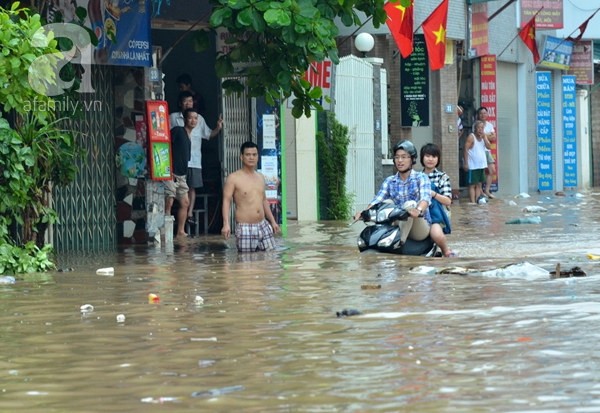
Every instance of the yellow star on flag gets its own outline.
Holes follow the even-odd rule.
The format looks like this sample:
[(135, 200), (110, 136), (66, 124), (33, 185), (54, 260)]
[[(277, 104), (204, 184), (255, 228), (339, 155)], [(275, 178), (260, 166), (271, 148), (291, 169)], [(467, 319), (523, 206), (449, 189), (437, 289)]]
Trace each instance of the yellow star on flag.
[(536, 39), (535, 35), (535, 31), (533, 27), (531, 28), (530, 28), (528, 36), (532, 39)]
[(394, 7), (401, 11), (402, 15), (401, 20), (401, 23), (404, 19), (406, 8), (407, 7), (404, 7), (400, 4), (397, 6)]
[(440, 27), (438, 31), (433, 31), (433, 32), (436, 36), (436, 45), (440, 43), (445, 43), (445, 37), (446, 31), (442, 24)]

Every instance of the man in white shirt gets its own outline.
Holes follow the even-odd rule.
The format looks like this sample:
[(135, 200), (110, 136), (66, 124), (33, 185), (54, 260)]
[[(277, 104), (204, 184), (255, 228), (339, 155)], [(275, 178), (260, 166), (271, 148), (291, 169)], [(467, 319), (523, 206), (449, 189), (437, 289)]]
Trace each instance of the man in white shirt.
[[(217, 135), (222, 128), (223, 122), (222, 115), (219, 115), (216, 128), (212, 130), (207, 126), (206, 122), (202, 116), (198, 115), (198, 121), (197, 125), (192, 131), (190, 135), (191, 145), (191, 152), (186, 182), (189, 188), (188, 196), (189, 200), (189, 204), (186, 223), (191, 224), (195, 224), (193, 212), (196, 196), (196, 188), (203, 187), (202, 174), (202, 155), (201, 151), (202, 143), (202, 139), (210, 139)], [(169, 116), (170, 126), (171, 129), (177, 126), (184, 126), (183, 111), (193, 107), (193, 95), (187, 91), (182, 91), (179, 96), (179, 105), (182, 112), (174, 112)], [(207, 227), (203, 230), (207, 231)]]

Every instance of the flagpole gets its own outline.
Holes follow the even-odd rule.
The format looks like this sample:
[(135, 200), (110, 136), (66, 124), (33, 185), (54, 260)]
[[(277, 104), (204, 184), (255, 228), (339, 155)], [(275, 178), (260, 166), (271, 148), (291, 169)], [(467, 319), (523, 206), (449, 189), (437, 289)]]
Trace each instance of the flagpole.
[(371, 16), (364, 21), (354, 32), (349, 35), (338, 44), (337, 47), (341, 46), (344, 43), (355, 34), (368, 22), (374, 17), (372, 16)]
[[(550, 51), (546, 52), (548, 53), (540, 60), (545, 60), (545, 58), (555, 51), (569, 38), (582, 26), (580, 24), (572, 33), (571, 32), (567, 38), (563, 38), (555, 48)], [(600, 9), (599, 7), (586, 21), (589, 21)]]
[[(522, 29), (517, 33), (517, 34), (507, 45), (497, 56), (498, 57), (503, 54), (516, 38), (519, 37)], [(538, 16), (536, 15), (541, 12), (544, 7), (542, 7), (536, 12), (532, 18), (533, 19), (534, 19)], [(528, 21), (527, 25), (529, 23)], [(531, 19), (530, 20), (531, 22)]]

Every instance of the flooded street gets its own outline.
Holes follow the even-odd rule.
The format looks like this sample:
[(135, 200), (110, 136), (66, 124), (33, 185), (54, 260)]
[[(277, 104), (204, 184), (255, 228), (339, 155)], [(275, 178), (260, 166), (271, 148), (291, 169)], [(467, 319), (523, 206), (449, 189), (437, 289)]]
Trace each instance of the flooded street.
[[(18, 276), (15, 285), (0, 285), (0, 412), (146, 412), (150, 411), (259, 412), (600, 412), (600, 261), (589, 259), (588, 254), (600, 255), (600, 194), (585, 191), (561, 197), (535, 195), (528, 199), (496, 200), (480, 207), (464, 203), (453, 206), (449, 246), (461, 256), (457, 259), (428, 259), (377, 254), (359, 254), (355, 241), (364, 223), (348, 226), (348, 222), (288, 223), (288, 238), (278, 238), (279, 251), (238, 255), (233, 238), (225, 243), (218, 234), (177, 243), (172, 247), (124, 247), (113, 253), (59, 257), (59, 267), (74, 267), (74, 272)], [(526, 261), (547, 271), (578, 266), (589, 275), (584, 278), (552, 279), (526, 271), (508, 277), (481, 274), (486, 270)], [(457, 266), (480, 270), (470, 275), (416, 273), (410, 269), (419, 266), (442, 267)], [(506, 225), (505, 221), (526, 216), (541, 216), (542, 224)], [(364, 315), (338, 318), (335, 313), (350, 308), (360, 310)], [(525, 214), (522, 209), (533, 204), (547, 208), (547, 212)], [(96, 275), (96, 268), (115, 266), (115, 276)], [(153, 305), (147, 299), (152, 292), (161, 300)], [(82, 313), (79, 306), (91, 304), (94, 311)], [(126, 315), (125, 322), (116, 322), (118, 314)], [(195, 296), (202, 296), (204, 304), (195, 304)]]

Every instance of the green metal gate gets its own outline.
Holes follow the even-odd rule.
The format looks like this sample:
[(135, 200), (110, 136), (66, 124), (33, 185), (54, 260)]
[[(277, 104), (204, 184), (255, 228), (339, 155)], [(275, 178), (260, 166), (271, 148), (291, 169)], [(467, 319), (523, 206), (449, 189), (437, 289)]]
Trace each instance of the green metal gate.
[(78, 140), (85, 153), (85, 159), (77, 162), (79, 168), (75, 181), (67, 187), (55, 188), (53, 192), (53, 204), (60, 220), (52, 230), (52, 238), (54, 247), (57, 252), (90, 251), (102, 251), (114, 248), (116, 244), (115, 177), (114, 107), (113, 84), (113, 70), (111, 66), (91, 65), (94, 93), (85, 93), (80, 95), (84, 113), (83, 119), (71, 122), (70, 127), (81, 133)]

